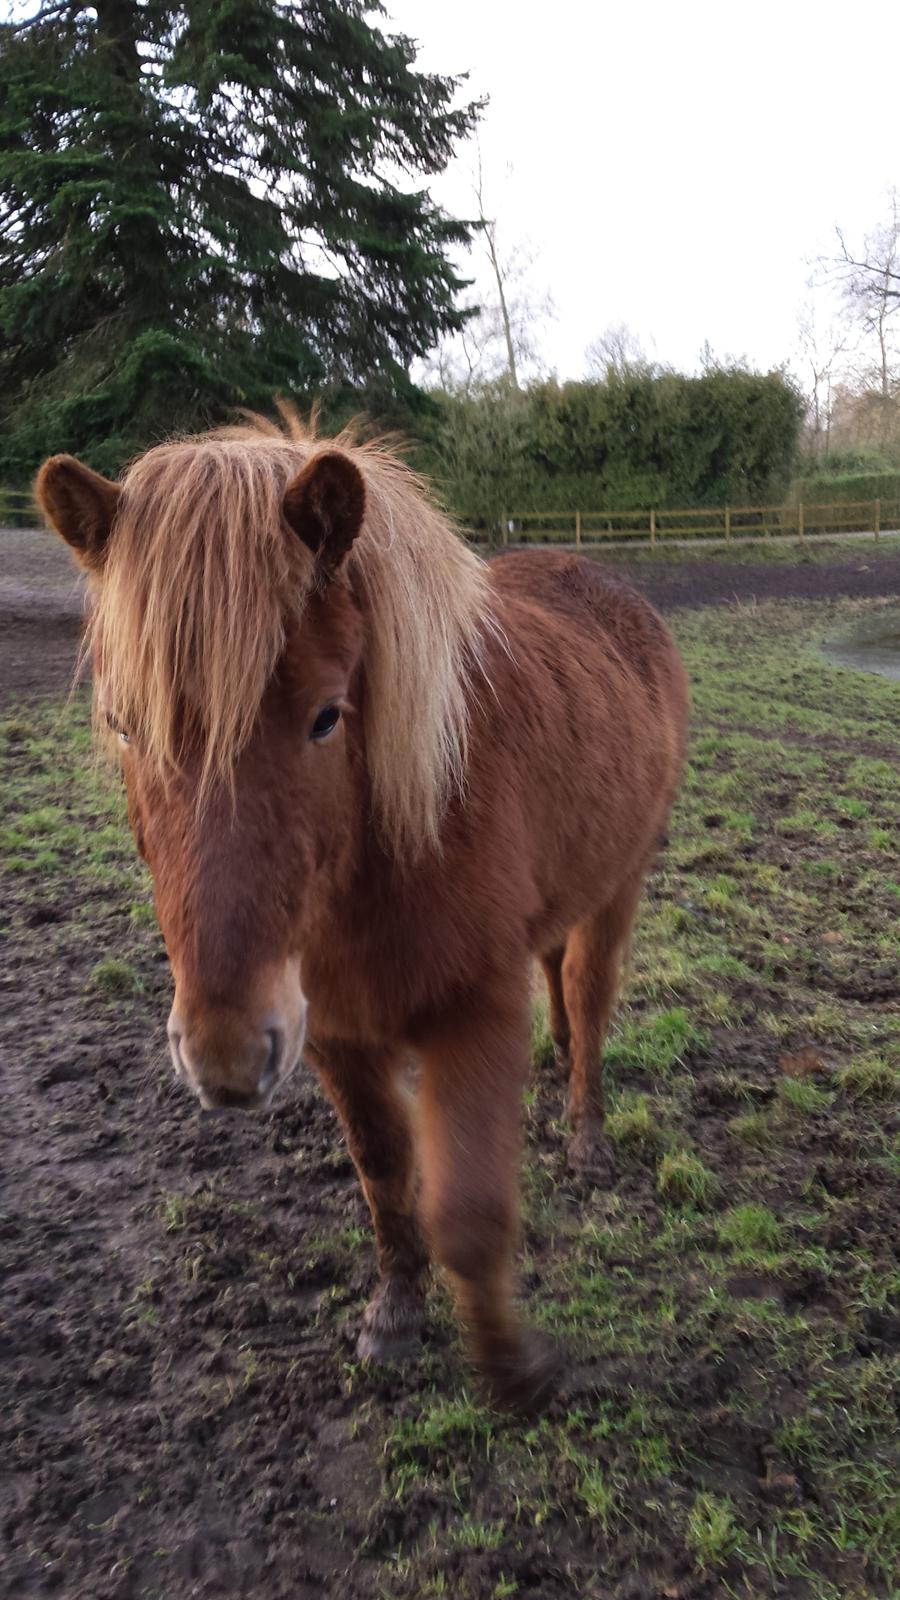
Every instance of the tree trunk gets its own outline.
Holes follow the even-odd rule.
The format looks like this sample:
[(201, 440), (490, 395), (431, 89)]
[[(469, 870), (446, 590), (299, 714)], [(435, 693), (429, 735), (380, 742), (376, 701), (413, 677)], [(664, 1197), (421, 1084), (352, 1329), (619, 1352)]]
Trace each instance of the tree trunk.
[(493, 224), (487, 224), (486, 229), (490, 258), (497, 286), (506, 347), (510, 381), (514, 389), (519, 389), (514, 346), (508, 308), (504, 290), (503, 275), (497, 255), (495, 245)]

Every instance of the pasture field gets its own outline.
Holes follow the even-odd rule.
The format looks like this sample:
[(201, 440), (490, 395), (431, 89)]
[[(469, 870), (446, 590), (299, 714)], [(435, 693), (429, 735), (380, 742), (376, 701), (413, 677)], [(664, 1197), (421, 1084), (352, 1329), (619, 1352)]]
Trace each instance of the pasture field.
[[(362, 1368), (353, 1341), (372, 1267), (367, 1214), (332, 1114), (305, 1075), (261, 1118), (204, 1118), (173, 1081), (163, 1046), (169, 979), (145, 875), (134, 855), (116, 782), (92, 764), (85, 692), (66, 705), (52, 673), (40, 695), (40, 654), (2, 706), (0, 982), (6, 1193), (2, 1225), (3, 1539), (9, 1596), (97, 1600), (203, 1597), (502, 1600), (709, 1600), (721, 1596), (840, 1600), (900, 1594), (900, 785), (900, 685), (828, 666), (817, 647), (895, 600), (894, 558), (883, 557), (884, 596), (770, 599), (679, 609), (671, 617), (691, 670), (694, 704), (691, 758), (667, 847), (648, 885), (623, 1004), (608, 1054), (609, 1128), (619, 1163), (614, 1187), (600, 1191), (566, 1169), (562, 1085), (536, 987), (533, 1072), (526, 1099), (522, 1292), (529, 1316), (565, 1347), (563, 1386), (543, 1419), (523, 1425), (487, 1411), (464, 1364), (444, 1287), (431, 1288), (427, 1354), (414, 1368)], [(714, 567), (689, 558), (695, 597), (729, 598)]]

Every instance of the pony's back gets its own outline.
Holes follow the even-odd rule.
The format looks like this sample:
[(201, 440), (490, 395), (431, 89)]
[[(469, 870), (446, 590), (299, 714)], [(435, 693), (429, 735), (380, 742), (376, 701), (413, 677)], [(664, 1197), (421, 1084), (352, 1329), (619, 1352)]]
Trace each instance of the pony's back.
[(633, 586), (590, 559), (573, 554), (548, 551), (516, 551), (496, 557), (489, 567), (494, 585), (505, 597), (515, 597), (553, 613), (570, 631), (571, 649), (586, 635), (594, 645), (610, 645), (629, 663), (647, 687), (657, 691), (669, 705), (674, 719), (683, 725), (687, 709), (687, 682), (681, 658), (670, 633), (656, 609)]
[(679, 779), (684, 750), (688, 700), (685, 671), (669, 631), (652, 606), (632, 588), (576, 554), (522, 551), (496, 558), (488, 567), (503, 644), (491, 647), (487, 664), (492, 694), (480, 696), (470, 741), (465, 832), (483, 878), (486, 868), (495, 880), (497, 896), (527, 924), (529, 946), (537, 956), (565, 944), (571, 930), (638, 886), (658, 849)]

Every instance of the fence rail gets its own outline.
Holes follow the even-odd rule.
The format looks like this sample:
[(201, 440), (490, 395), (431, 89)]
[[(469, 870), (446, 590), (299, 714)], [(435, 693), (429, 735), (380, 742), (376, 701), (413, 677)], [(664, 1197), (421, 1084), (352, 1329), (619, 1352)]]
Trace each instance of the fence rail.
[(802, 538), (829, 533), (870, 533), (877, 539), (882, 532), (900, 531), (900, 499), (823, 503), (797, 503), (762, 507), (722, 507), (590, 512), (504, 512), (498, 528), (500, 543), (561, 542), (575, 545), (634, 540), (654, 544), (671, 539), (692, 540), (715, 539), (729, 543), (740, 539), (782, 536)]
[(10, 489), (0, 486), (0, 526), (13, 527), (37, 527), (42, 525), (43, 521), (31, 491)]
[[(505, 512), (491, 534), (503, 544), (539, 542), (581, 545), (634, 540), (654, 544), (672, 539), (733, 541), (774, 536), (803, 538), (828, 533), (871, 533), (876, 540), (882, 532), (900, 531), (900, 498), (852, 502), (798, 503), (764, 507), (655, 508), (636, 511), (577, 511)], [(0, 488), (0, 527), (37, 527), (43, 522), (31, 491)], [(469, 533), (474, 540), (485, 536)]]

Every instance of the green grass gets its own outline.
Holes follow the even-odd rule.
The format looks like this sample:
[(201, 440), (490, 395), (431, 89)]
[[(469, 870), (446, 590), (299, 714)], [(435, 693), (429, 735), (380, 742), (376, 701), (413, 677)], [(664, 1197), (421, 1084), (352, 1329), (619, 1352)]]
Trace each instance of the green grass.
[(556, 1051), (549, 1024), (549, 1005), (545, 994), (539, 993), (532, 997), (530, 1052), (531, 1059), (535, 1066), (548, 1067), (555, 1059)]
[(716, 1191), (717, 1183), (715, 1176), (696, 1155), (686, 1150), (675, 1150), (663, 1156), (657, 1172), (657, 1190), (663, 1199), (676, 1206), (704, 1207), (709, 1203)]
[(733, 1136), (748, 1145), (760, 1150), (764, 1149), (772, 1142), (773, 1134), (769, 1119), (762, 1111), (745, 1113), (730, 1120), (728, 1127)]
[(775, 1250), (780, 1246), (782, 1231), (781, 1225), (770, 1208), (752, 1203), (746, 1203), (729, 1209), (718, 1221), (717, 1230), (720, 1242), (740, 1254), (748, 1254), (760, 1250)]
[(586, 1466), (584, 1473), (578, 1482), (576, 1491), (589, 1516), (597, 1520), (603, 1529), (607, 1529), (616, 1512), (617, 1500), (617, 1493), (599, 1468)]
[(701, 1569), (721, 1567), (733, 1552), (738, 1542), (739, 1532), (732, 1503), (726, 1498), (709, 1493), (698, 1494), (688, 1512), (686, 1539), (687, 1547), (695, 1556)]
[(684, 1062), (691, 1049), (702, 1042), (703, 1030), (697, 1027), (683, 1007), (673, 1007), (650, 1015), (638, 1021), (626, 1017), (619, 1031), (610, 1038), (606, 1053), (607, 1064), (612, 1071), (625, 1078), (633, 1071), (664, 1078), (677, 1066)]
[(855, 1101), (900, 1102), (900, 1069), (880, 1055), (866, 1055), (845, 1065), (837, 1075), (837, 1083), (842, 1093)]
[(80, 692), (62, 705), (29, 706), (27, 719), (15, 715), (0, 718), (0, 753), (4, 760), (5, 779), (0, 807), (0, 870), (9, 871), (8, 853), (41, 876), (41, 893), (92, 891), (98, 884), (136, 899), (139, 891), (146, 895), (147, 873), (134, 849), (126, 821), (124, 798), (118, 778), (94, 759), (86, 695)]
[(653, 1114), (649, 1097), (645, 1093), (634, 1096), (622, 1094), (607, 1113), (606, 1128), (609, 1137), (620, 1147), (648, 1156), (654, 1156), (664, 1148), (668, 1137), (665, 1131)]
[(140, 980), (133, 968), (127, 961), (113, 957), (108, 957), (95, 964), (90, 973), (89, 988), (110, 996), (123, 996), (135, 994), (141, 987)]
[(832, 1097), (807, 1079), (793, 1079), (789, 1078), (782, 1081), (779, 1087), (779, 1097), (782, 1108), (786, 1114), (801, 1117), (818, 1115), (828, 1110)]

